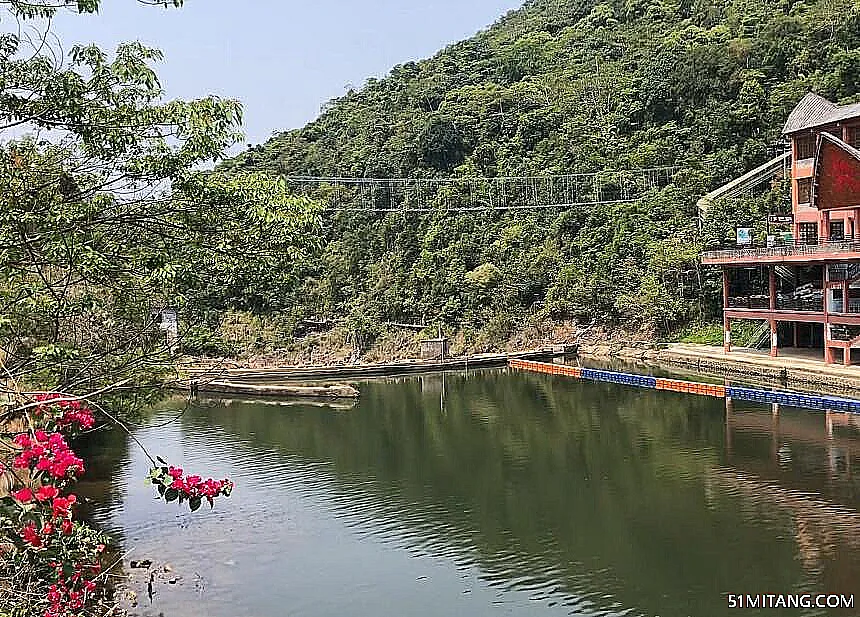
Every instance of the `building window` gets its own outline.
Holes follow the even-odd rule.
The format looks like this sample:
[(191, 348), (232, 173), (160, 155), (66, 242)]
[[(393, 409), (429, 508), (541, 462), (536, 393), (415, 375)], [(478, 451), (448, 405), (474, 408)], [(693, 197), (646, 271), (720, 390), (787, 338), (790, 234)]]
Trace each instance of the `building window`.
[(812, 190), (813, 182), (812, 178), (805, 178), (803, 179), (797, 180), (797, 197), (798, 204), (808, 204), (812, 203)]
[(845, 227), (843, 220), (837, 221), (831, 221), (830, 223), (829, 236), (831, 240), (835, 240), (839, 241), (844, 240), (845, 235), (844, 232)]
[(817, 237), (818, 227), (817, 223), (807, 223), (799, 223), (799, 239), (802, 244), (817, 244)]
[(805, 135), (795, 138), (795, 142), (798, 160), (813, 158), (815, 154), (815, 139), (813, 135), (809, 134), (810, 135)]
[(860, 127), (849, 127), (847, 132), (848, 144), (855, 148), (860, 149)]

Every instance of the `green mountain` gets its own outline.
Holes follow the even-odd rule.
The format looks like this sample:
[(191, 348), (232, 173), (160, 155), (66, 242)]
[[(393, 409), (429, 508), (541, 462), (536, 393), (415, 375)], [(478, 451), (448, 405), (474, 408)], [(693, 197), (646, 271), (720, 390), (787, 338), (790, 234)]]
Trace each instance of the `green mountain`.
[(759, 226), (767, 209), (785, 207), (779, 192), (713, 209), (713, 219), (699, 227), (694, 202), (707, 191), (782, 152), (780, 129), (791, 108), (810, 89), (840, 103), (856, 100), (860, 89), (860, 4), (855, 0), (611, 0), (531, 0), (487, 29), (420, 62), (408, 62), (329, 103), (319, 118), (301, 129), (285, 132), (223, 164), (224, 170), (255, 170), (284, 175), (372, 177), (458, 177), (564, 174), (667, 165), (684, 167), (673, 183), (638, 202), (542, 211), (437, 212), (422, 214), (344, 212), (328, 216), (324, 253), (305, 273), (301, 288), (281, 291), (269, 308), (300, 318), (345, 319), (352, 329), (372, 337), (383, 321), (439, 323), (481, 334), (482, 341), (500, 341), (524, 325), (572, 320), (664, 332), (690, 321), (712, 318), (720, 305), (714, 274), (701, 271), (695, 258), (700, 248), (727, 240), (736, 220)]

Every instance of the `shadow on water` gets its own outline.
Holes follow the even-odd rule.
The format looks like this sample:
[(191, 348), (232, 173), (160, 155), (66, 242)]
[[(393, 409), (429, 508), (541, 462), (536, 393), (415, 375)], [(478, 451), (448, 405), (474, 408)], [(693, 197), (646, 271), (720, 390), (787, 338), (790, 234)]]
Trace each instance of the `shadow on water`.
[(724, 615), (727, 593), (853, 592), (859, 578), (860, 432), (851, 418), (795, 410), (736, 405), (727, 414), (723, 400), (536, 375), (488, 371), (469, 374), (429, 375), (361, 383), (362, 399), (350, 410), (305, 405), (275, 406), (252, 401), (207, 401), (164, 428), (138, 430), (138, 436), (172, 461), (236, 478), (236, 496), (195, 517), (153, 501), (142, 480), (147, 465), (117, 432), (99, 437), (101, 483), (90, 488), (102, 497), (92, 516), (140, 553), (154, 552), (176, 564), (186, 583), (164, 591), (145, 611), (175, 615), (380, 615), (497, 615)]

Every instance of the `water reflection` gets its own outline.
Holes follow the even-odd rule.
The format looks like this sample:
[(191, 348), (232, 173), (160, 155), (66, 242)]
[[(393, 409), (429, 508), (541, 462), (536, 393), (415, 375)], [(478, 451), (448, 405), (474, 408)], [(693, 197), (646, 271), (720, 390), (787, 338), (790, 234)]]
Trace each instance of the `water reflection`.
[(858, 482), (855, 474), (860, 442), (853, 418), (735, 404), (727, 413), (722, 400), (500, 371), (411, 377), (360, 384), (362, 397), (356, 406), (270, 405), (252, 401), (207, 401), (164, 428), (142, 428), (137, 435), (173, 461), (233, 476), (239, 483), (235, 497), (196, 517), (156, 504), (143, 484), (146, 462), (116, 434), (103, 438), (104, 462), (115, 461), (94, 515), (139, 554), (156, 552), (183, 573), (184, 583), (163, 591), (145, 611), (170, 615), (372, 615), (531, 614), (622, 615), (723, 615), (726, 593), (853, 592), (858, 579)]

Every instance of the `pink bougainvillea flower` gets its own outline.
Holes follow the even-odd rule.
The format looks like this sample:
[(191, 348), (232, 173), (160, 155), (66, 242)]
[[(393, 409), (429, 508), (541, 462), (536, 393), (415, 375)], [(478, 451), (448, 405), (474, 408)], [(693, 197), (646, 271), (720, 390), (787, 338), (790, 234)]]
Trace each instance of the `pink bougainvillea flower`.
[(60, 497), (54, 498), (52, 505), (53, 515), (54, 519), (61, 518), (69, 518), (71, 515), (71, 507), (76, 503), (77, 499), (74, 494), (71, 494), (67, 497)]
[(32, 490), (28, 488), (24, 488), (12, 493), (12, 497), (16, 500), (23, 503), (29, 503), (33, 501), (34, 497)]
[(74, 525), (72, 521), (68, 519), (64, 519), (61, 524), (61, 530), (64, 536), (70, 536), (73, 532)]
[(30, 522), (25, 527), (20, 530), (20, 537), (27, 543), (36, 548), (40, 548), (43, 544), (42, 540), (37, 531), (34, 523)]
[(55, 487), (51, 485), (44, 485), (38, 489), (35, 495), (35, 499), (38, 501), (47, 501), (53, 499), (59, 495), (59, 490)]
[(84, 473), (84, 461), (72, 451), (60, 433), (54, 433), (49, 435), (43, 431), (35, 431), (35, 442), (25, 434), (15, 436), (15, 442), (25, 448), (14, 460), (14, 467), (20, 469), (34, 469), (40, 472), (46, 472), (53, 477), (60, 480), (78, 477)]
[(13, 440), (16, 445), (26, 448), (30, 446), (31, 442), (29, 435), (25, 433), (23, 433), (15, 436)]

